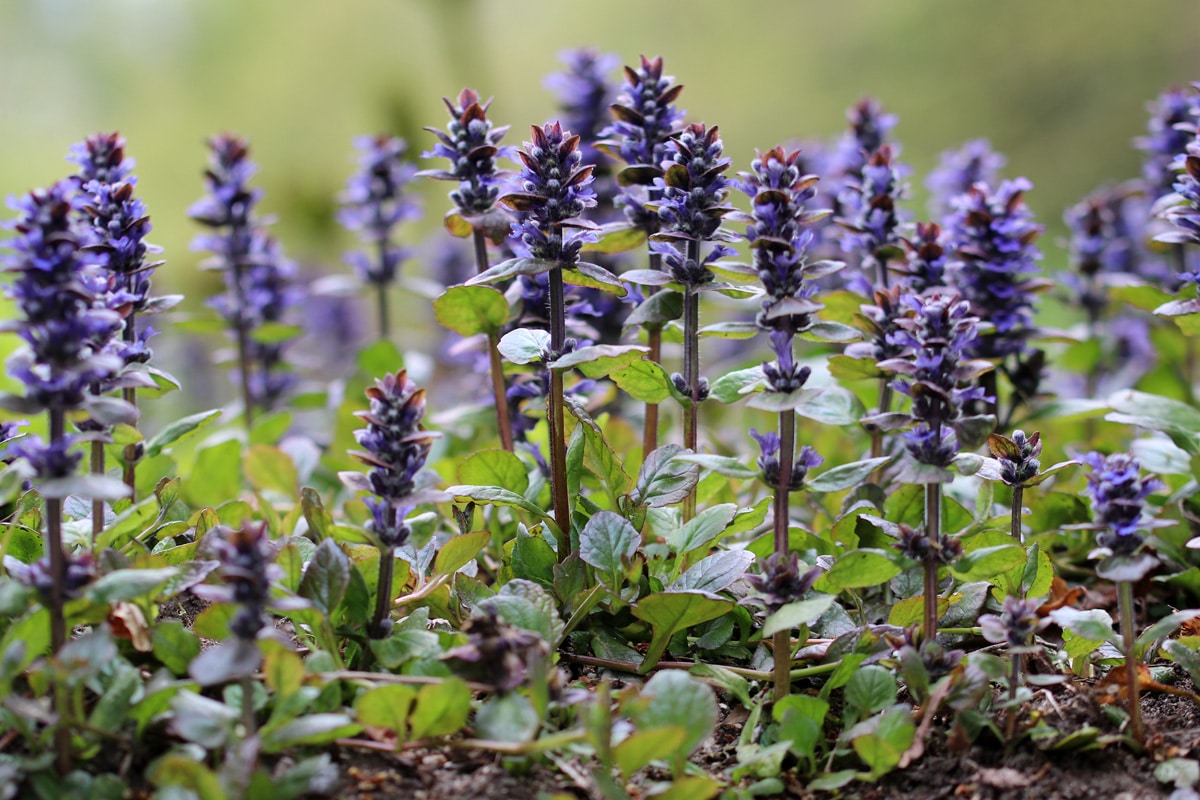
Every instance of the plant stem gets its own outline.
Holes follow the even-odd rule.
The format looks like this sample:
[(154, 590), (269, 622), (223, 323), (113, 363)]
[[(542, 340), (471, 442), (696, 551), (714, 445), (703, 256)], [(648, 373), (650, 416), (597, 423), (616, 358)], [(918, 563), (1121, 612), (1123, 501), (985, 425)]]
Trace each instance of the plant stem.
[(235, 333), (238, 355), (238, 366), (241, 383), (241, 391), (244, 410), (244, 418), (247, 434), (252, 429), (254, 414), (254, 402), (250, 382), (251, 367), (249, 349), (249, 336), (245, 316), (246, 303), (243, 282), (243, 266), (238, 258), (232, 265), (232, 270), (235, 298), (235, 312), (236, 316)]
[[(138, 457), (138, 447), (135, 443), (124, 447), (124, 458), (123, 479), (130, 492), (130, 498), (133, 503), (137, 503), (136, 488), (136, 464)], [(126, 319), (122, 335), (123, 339), (126, 343), (135, 343), (137, 338), (136, 319), (136, 312), (131, 311)], [(138, 405), (137, 396), (137, 391), (135, 387), (127, 387), (122, 390), (122, 399), (136, 409)]]
[(241, 680), (241, 711), (244, 730), (244, 737), (248, 739), (255, 734), (256, 726), (254, 703), (253, 680), (251, 676), (244, 676)]
[[(502, 448), (510, 453), (514, 451), (513, 436), (501, 356), (498, 350), (499, 336), (494, 332), (487, 335), (493, 400), (496, 411), (498, 432)], [(489, 268), (486, 235), (476, 229), (473, 234), (473, 242), (477, 273), (482, 273)]]
[[(384, 340), (390, 339), (390, 322), (389, 299), (387, 293), (387, 285), (382, 281), (378, 281), (376, 285), (377, 295), (377, 307), (379, 327), (379, 339)], [(382, 237), (378, 243), (378, 250), (379, 266), (381, 276), (387, 261), (387, 239)]]
[(1118, 607), (1120, 615), (1120, 628), (1124, 646), (1127, 687), (1128, 691), (1130, 724), (1133, 738), (1139, 746), (1144, 744), (1144, 733), (1140, 710), (1138, 664), (1136, 653), (1136, 644), (1133, 593), (1133, 585), (1131, 581), (1118, 581)]
[(1013, 744), (1016, 730), (1017, 713), (1016, 702), (1021, 669), (1022, 655), (1018, 653), (1010, 655), (1009, 693), (1008, 691), (1009, 707), (1006, 720), (1006, 740), (1009, 745)]
[[(693, 286), (686, 286), (683, 300), (684, 328), (684, 353), (683, 376), (690, 400), (684, 408), (684, 447), (694, 453), (698, 452), (698, 425), (700, 398), (699, 339), (699, 295)], [(687, 241), (685, 261), (699, 266), (700, 242), (695, 239)], [(693, 489), (683, 501), (683, 521), (687, 522), (695, 515), (696, 497)]]
[[(780, 440), (778, 484), (775, 488), (774, 509), (774, 552), (778, 558), (786, 557), (789, 547), (790, 489), (792, 477), (795, 445), (795, 411), (789, 410), (779, 413), (779, 432)], [(790, 630), (776, 632), (773, 639), (774, 679), (774, 696), (777, 701), (788, 695), (790, 688), (788, 673), (791, 663), (791, 643)]]
[[(104, 528), (104, 510), (105, 504), (103, 499), (95, 498), (92, 501), (92, 544), (94, 549), (96, 540), (100, 537)], [(95, 475), (105, 475), (105, 460), (104, 443), (94, 440), (90, 445), (90, 472)]]
[[(878, 413), (883, 414), (889, 412), (894, 390), (891, 385), (891, 379), (885, 376), (881, 379), (878, 407)], [(883, 431), (877, 428), (871, 432), (871, 458), (877, 458), (883, 456)], [(879, 484), (882, 467), (873, 471), (870, 481)]]
[[(45, 500), (47, 535), (46, 544), (50, 565), (51, 588), (48, 606), (50, 616), (51, 648), (56, 657), (61, 652), (67, 641), (67, 632), (64, 611), (65, 577), (65, 557), (62, 544), (62, 526), (63, 518), (62, 498), (48, 496)], [(57, 768), (62, 775), (68, 774), (72, 765), (71, 734), (66, 722), (71, 718), (69, 698), (62, 680), (56, 679), (54, 685), (54, 703), (58, 718), (54, 733)], [(49, 434), (50, 446), (54, 446), (61, 442), (65, 435), (65, 412), (61, 409), (51, 409), (49, 413)]]
[(1015, 539), (1022, 545), (1024, 544), (1022, 520), (1023, 506), (1023, 486), (1015, 486), (1012, 490), (1011, 515), (1011, 526), (1010, 530), (1011, 536)]
[(879, 284), (885, 289), (889, 288), (890, 279), (887, 264), (889, 259), (883, 258), (877, 258)]
[(395, 555), (393, 547), (380, 547), (380, 558), (374, 615), (371, 623), (368, 627), (368, 637), (375, 639), (381, 639), (387, 636), (389, 626), (384, 626), (384, 621), (390, 619), (392, 585), (394, 572)]
[(925, 487), (925, 534), (930, 547), (929, 553), (925, 558), (924, 590), (923, 640), (936, 640), (938, 612), (938, 573), (941, 538), (941, 496), (942, 492), (940, 483), (927, 483)]
[[(659, 419), (659, 404), (647, 402), (645, 406), (643, 434), (643, 458), (657, 448)], [(647, 344), (649, 349), (648, 358), (652, 363), (661, 363), (662, 325), (656, 324), (647, 328)], [(662, 254), (652, 252), (649, 256), (649, 269), (661, 271), (662, 265)], [(646, 287), (645, 294), (647, 299), (655, 293), (656, 287)]]
[[(548, 400), (548, 416), (551, 476), (554, 518), (560, 532), (557, 555), (560, 561), (565, 560), (571, 552), (571, 519), (566, 466), (566, 441), (564, 423), (564, 392), (562, 371), (550, 369), (550, 386)], [(560, 265), (549, 272), (551, 342), (550, 347), (555, 356), (561, 355), (565, 345), (565, 320), (564, 287)]]

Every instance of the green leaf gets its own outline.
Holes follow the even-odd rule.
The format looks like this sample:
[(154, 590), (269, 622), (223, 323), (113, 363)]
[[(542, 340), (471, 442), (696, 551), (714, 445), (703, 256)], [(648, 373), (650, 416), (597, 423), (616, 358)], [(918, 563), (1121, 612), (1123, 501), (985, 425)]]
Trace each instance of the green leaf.
[(682, 316), (683, 296), (680, 292), (669, 290), (663, 290), (650, 295), (627, 316), (624, 324), (628, 327), (637, 326), (644, 326), (651, 329), (658, 329)]
[(298, 483), (298, 475), (291, 457), (277, 448), (262, 444), (251, 445), (246, 454), (244, 464), (245, 475), (253, 488), (258, 491), (272, 490), (290, 496), (295, 494)]
[(557, 611), (557, 605), (552, 595), (538, 584), (529, 581), (514, 579), (505, 584), (497, 594), (480, 602), (478, 607), (493, 610), (502, 621), (536, 634), (546, 641), (556, 646), (563, 634), (565, 627)]
[(595, 379), (606, 377), (613, 372), (626, 368), (637, 362), (644, 360), (648, 348), (636, 345), (590, 345), (578, 348), (556, 359), (547, 366), (552, 369), (561, 370), (577, 368), (588, 378)]
[(1131, 390), (1116, 393), (1107, 400), (1114, 411), (1106, 416), (1108, 420), (1165, 432), (1175, 444), (1193, 456), (1200, 455), (1200, 410), (1181, 402), (1156, 395)]
[(233, 734), (233, 727), (238, 717), (237, 711), (221, 702), (204, 697), (192, 691), (181, 691), (172, 698), (170, 705), (173, 712), (172, 727), (175, 733), (186, 740), (210, 749), (220, 748)]
[(868, 476), (877, 469), (891, 460), (891, 456), (867, 459), (837, 466), (825, 471), (816, 477), (809, 477), (806, 482), (807, 489), (814, 492), (836, 492), (851, 488), (865, 482)]
[(531, 535), (525, 531), (523, 526), (519, 526), (512, 548), (512, 557), (511, 566), (515, 577), (535, 582), (546, 587), (553, 586), (554, 568), (558, 562), (555, 552), (547, 542), (539, 536)]
[(845, 343), (857, 341), (863, 338), (862, 332), (852, 326), (825, 320), (817, 320), (804, 330), (799, 333), (800, 338), (810, 341)]
[(488, 542), (490, 535), (489, 530), (479, 530), (452, 537), (440, 548), (434, 561), (432, 576), (436, 576), (453, 574), (474, 559)]
[(343, 713), (317, 713), (301, 716), (276, 727), (264, 728), (261, 734), (262, 751), (266, 753), (277, 753), (292, 747), (328, 745), (340, 739), (352, 737), (362, 731), (362, 726)]
[(627, 778), (656, 759), (666, 759), (683, 750), (688, 738), (688, 731), (681, 725), (666, 725), (643, 730), (637, 730), (619, 743), (613, 750), (613, 759), (622, 775)]
[(847, 704), (856, 710), (861, 719), (879, 712), (895, 703), (897, 698), (897, 685), (895, 677), (886, 669), (877, 665), (866, 665), (852, 674), (844, 689), (844, 698)]
[(647, 236), (646, 232), (639, 227), (623, 223), (602, 226), (599, 237), (596, 241), (583, 243), (582, 252), (619, 253), (625, 252), (645, 246)]
[(153, 457), (160, 454), (165, 448), (189, 437), (221, 416), (222, 412), (218, 409), (213, 409), (184, 417), (169, 424), (146, 444), (145, 453), (147, 458)]
[(681, 527), (668, 534), (667, 543), (676, 552), (682, 555), (706, 546), (718, 538), (730, 524), (739, 508), (733, 503), (726, 503), (707, 508)]
[(544, 519), (551, 519), (550, 515), (543, 509), (516, 492), (494, 486), (464, 485), (457, 485), (446, 488), (446, 493), (453, 496), (456, 502), (463, 503), (471, 500), (480, 503), (518, 508), (522, 510)]
[(541, 362), (550, 351), (550, 344), (551, 340), (549, 332), (537, 329), (519, 328), (504, 335), (500, 340), (497, 346), (502, 356), (510, 362), (519, 365)]
[(459, 731), (466, 723), (470, 709), (471, 693), (465, 682), (456, 678), (450, 678), (441, 683), (423, 686), (417, 693), (415, 704), (410, 719), (410, 735), (412, 739), (451, 735)]
[(640, 694), (649, 701), (644, 708), (633, 715), (635, 726), (643, 730), (672, 726), (681, 727), (688, 733), (678, 752), (682, 757), (690, 754), (716, 724), (718, 716), (717, 700), (711, 688), (701, 681), (682, 671), (674, 670), (665, 670), (657, 673), (648, 680)]
[(513, 278), (521, 275), (532, 276), (547, 273), (554, 269), (561, 267), (561, 262), (546, 259), (524, 258), (513, 258), (499, 263), (471, 278), (465, 282), (468, 287), (489, 283), (493, 283)]
[(729, 477), (744, 479), (750, 479), (758, 477), (759, 473), (757, 469), (746, 466), (737, 458), (712, 454), (685, 454), (677, 455), (675, 459), (682, 462), (698, 464), (701, 468)]
[(731, 611), (733, 602), (705, 592), (683, 591), (652, 594), (640, 599), (633, 610), (634, 616), (650, 624), (653, 629), (652, 640), (638, 672), (645, 674), (656, 664), (671, 638), (678, 632), (718, 617)]
[(1064, 607), (1050, 611), (1050, 617), (1054, 623), (1078, 637), (1095, 643), (1116, 641), (1117, 636), (1113, 629), (1113, 622), (1111, 616), (1105, 611), (1098, 609), (1083, 611), (1069, 607)]
[(887, 375), (875, 366), (875, 361), (870, 358), (855, 358), (849, 355), (832, 355), (828, 361), (828, 368), (832, 376), (840, 381), (847, 382), (866, 380), (877, 380)]
[(332, 517), (325, 509), (320, 495), (316, 490), (305, 486), (301, 491), (301, 503), (302, 511), (310, 529), (319, 541), (333, 536), (334, 524)]
[(440, 324), (465, 338), (479, 334), (494, 334), (499, 332), (507, 321), (510, 311), (508, 303), (501, 292), (486, 286), (458, 286), (450, 288), (433, 302), (435, 316)]
[(868, 587), (881, 585), (899, 573), (902, 569), (882, 550), (864, 548), (850, 551), (844, 554), (837, 560), (829, 571), (816, 580), (813, 586), (814, 590), (835, 594), (843, 589)]
[(409, 661), (420, 658), (435, 657), (441, 653), (440, 642), (437, 634), (427, 629), (429, 613), (427, 608), (421, 608), (395, 625), (389, 635), (383, 639), (374, 639), (369, 642), (371, 650), (384, 668), (391, 670), (397, 670)]
[(333, 539), (325, 539), (318, 546), (303, 573), (298, 592), (300, 596), (308, 600), (324, 615), (332, 618), (343, 598), (350, 583), (350, 564), (349, 559)]
[(240, 493), (242, 489), (242, 446), (238, 441), (230, 439), (204, 448), (199, 451), (192, 472), (184, 479), (182, 490), (186, 500), (193, 507), (215, 507)]
[(699, 467), (693, 464), (674, 460), (674, 457), (685, 450), (678, 445), (670, 444), (658, 448), (647, 456), (639, 472), (634, 491), (634, 503), (654, 508), (666, 506), (681, 502), (695, 487), (699, 479)]
[(784, 605), (777, 611), (768, 616), (764, 622), (761, 634), (764, 638), (768, 638), (779, 631), (790, 630), (813, 623), (828, 610), (835, 600), (835, 596), (830, 594), (815, 594), (810, 597)]
[(911, 744), (915, 733), (915, 726), (908, 711), (903, 708), (892, 708), (873, 720), (869, 731), (853, 738), (852, 743), (854, 750), (871, 771), (872, 777), (879, 777), (894, 769), (899, 763), (901, 757)]
[(188, 666), (192, 659), (199, 655), (201, 649), (199, 639), (178, 620), (160, 620), (150, 627), (153, 655), (176, 676), (186, 675)]
[(710, 398), (724, 404), (733, 403), (743, 398), (746, 389), (764, 380), (761, 365), (750, 368), (729, 372), (716, 379), (712, 384), (710, 390)]
[(404, 742), (406, 737), (408, 715), (417, 695), (417, 690), (409, 686), (392, 684), (376, 687), (361, 694), (355, 699), (354, 705), (355, 715), (359, 723), (365, 726), (388, 729), (397, 735), (397, 744)]
[(1175, 640), (1168, 640), (1162, 644), (1162, 650), (1173, 660), (1185, 670), (1195, 686), (1200, 684), (1200, 655), (1181, 641)]
[(605, 577), (610, 589), (619, 590), (622, 578), (641, 541), (640, 535), (628, 520), (612, 511), (600, 510), (592, 516), (579, 534), (579, 552), (582, 560), (596, 569)]
[(657, 363), (643, 359), (632, 363), (618, 370), (612, 372), (608, 376), (616, 385), (634, 399), (642, 402), (655, 404), (663, 402), (671, 396), (670, 379), (665, 370)]
[(1024, 549), (1016, 543), (979, 548), (965, 553), (951, 565), (951, 572), (961, 581), (966, 582), (986, 580), (1024, 565), (1027, 559)]
[(152, 569), (123, 569), (114, 571), (102, 576), (85, 589), (85, 595), (91, 602), (104, 604), (137, 598), (152, 598), (158, 589), (180, 573), (180, 567), (165, 567)]
[(264, 655), (263, 669), (264, 681), (276, 697), (276, 702), (283, 702), (301, 689), (305, 678), (305, 666), (296, 653), (279, 643), (271, 642)]
[(824, 740), (824, 722), (829, 709), (829, 704), (820, 698), (799, 694), (791, 694), (773, 704), (772, 715), (779, 724), (779, 737), (790, 742), (790, 749), (798, 756), (808, 761), (808, 765), (812, 767), (818, 744)]
[(541, 720), (535, 708), (528, 698), (516, 692), (508, 692), (494, 695), (485, 700), (476, 713), (474, 723), (477, 736), (488, 740), (521, 743), (531, 741), (536, 735), (541, 724)]
[(575, 286), (594, 289), (622, 297), (627, 295), (628, 291), (618, 278), (606, 269), (595, 264), (579, 261), (573, 267), (561, 270), (564, 283)]
[[(200, 763), (188, 757), (168, 754), (153, 762), (148, 771), (147, 777), (153, 785), (161, 789), (156, 795), (162, 798), (184, 798), (200, 800), (227, 800), (228, 796), (216, 774)], [(172, 789), (179, 789), (183, 794), (169, 792)]]
[(671, 590), (692, 590), (716, 593), (728, 587), (741, 578), (754, 560), (753, 554), (745, 550), (723, 550), (705, 557), (685, 571), (671, 586)]

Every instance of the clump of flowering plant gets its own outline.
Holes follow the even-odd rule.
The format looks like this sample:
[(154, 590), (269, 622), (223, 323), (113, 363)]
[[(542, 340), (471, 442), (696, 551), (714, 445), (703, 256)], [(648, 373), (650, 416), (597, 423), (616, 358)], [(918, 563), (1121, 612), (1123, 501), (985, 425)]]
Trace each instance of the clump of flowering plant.
[(402, 138), (386, 135), (359, 138), (355, 143), (360, 152), (359, 171), (349, 178), (342, 200), (338, 218), (347, 229), (359, 232), (361, 241), (368, 252), (354, 251), (345, 256), (362, 280), (373, 287), (377, 294), (380, 335), (386, 339), (390, 330), (387, 290), (394, 282), (400, 265), (410, 256), (409, 251), (394, 240), (395, 230), (400, 224), (420, 217), (420, 206), (407, 192), (408, 185), (416, 175), (416, 168), (405, 160), (408, 145)]
[(380, 561), (375, 610), (369, 629), (371, 637), (384, 638), (393, 624), (390, 615), (395, 551), (407, 542), (412, 529), (404, 519), (418, 504), (442, 499), (439, 493), (422, 490), (418, 484), (418, 476), (439, 433), (425, 430), (422, 424), (425, 413), (425, 395), (403, 371), (385, 376), (366, 392), (370, 402), (370, 409), (356, 413), (368, 426), (356, 433), (357, 442), (365, 449), (352, 454), (372, 468), (369, 473), (343, 472), (340, 477), (349, 488), (367, 491), (373, 495), (363, 500), (373, 516), (368, 528), (380, 553)]

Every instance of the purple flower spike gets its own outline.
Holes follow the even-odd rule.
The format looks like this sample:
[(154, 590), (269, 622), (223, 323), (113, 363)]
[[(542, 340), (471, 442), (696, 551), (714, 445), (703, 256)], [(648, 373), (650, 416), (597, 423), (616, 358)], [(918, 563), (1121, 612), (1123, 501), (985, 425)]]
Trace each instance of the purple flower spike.
[[(1180, 155), (1176, 163), (1183, 168), (1174, 184), (1174, 189), (1181, 202), (1164, 210), (1161, 216), (1173, 224), (1176, 229), (1155, 237), (1160, 241), (1181, 244), (1200, 244), (1200, 130), (1196, 135), (1187, 143), (1185, 152)], [(1181, 273), (1178, 277), (1186, 283), (1196, 284), (1200, 283), (1200, 271)]]
[[(752, 428), (749, 433), (760, 446), (761, 454), (756, 463), (761, 471), (761, 476), (768, 486), (778, 488), (780, 477), (780, 439), (777, 433), (769, 431), (761, 434)], [(810, 447), (806, 445), (795, 456), (788, 491), (797, 491), (803, 487), (808, 471), (824, 463), (824, 459)]]
[(895, 230), (900, 221), (896, 208), (897, 202), (905, 197), (907, 187), (902, 181), (908, 169), (893, 162), (893, 148), (884, 143), (873, 153), (862, 167), (858, 176), (849, 178), (841, 193), (842, 215), (838, 222), (849, 232), (842, 238), (842, 247), (845, 252), (861, 251), (864, 256), (864, 265), (873, 265), (889, 260), (900, 254), (899, 247), (900, 240)]
[(603, 157), (594, 146), (609, 122), (609, 109), (616, 96), (616, 90), (607, 77), (621, 64), (617, 55), (603, 54), (587, 48), (561, 52), (560, 61), (566, 65), (566, 69), (547, 78), (544, 85), (557, 93), (563, 126), (579, 135), (581, 140), (580, 148), (584, 164), (596, 164)]
[(966, 193), (979, 182), (991, 187), (997, 184), (999, 171), (1005, 166), (1006, 160), (1004, 156), (994, 152), (987, 139), (977, 139), (967, 143), (957, 150), (946, 151), (941, 154), (938, 167), (931, 171), (926, 181), (926, 186), (931, 193), (930, 210), (935, 218), (942, 219), (953, 212), (956, 198)]
[(354, 142), (362, 154), (359, 161), (359, 171), (348, 180), (338, 218), (347, 229), (360, 232), (360, 238), (368, 253), (357, 251), (345, 256), (363, 280), (376, 286), (386, 286), (393, 282), (400, 264), (410, 256), (409, 251), (392, 241), (395, 230), (401, 223), (419, 218), (420, 206), (407, 192), (408, 185), (416, 175), (416, 168), (405, 160), (407, 145), (403, 139), (385, 135), (362, 137)]
[(580, 219), (584, 210), (595, 205), (594, 193), (591, 187), (593, 166), (582, 164), (582, 157), (578, 149), (579, 137), (564, 131), (558, 122), (532, 127), (532, 138), (518, 154), (524, 166), (519, 178), (520, 191), (507, 194), (501, 200), (506, 206), (527, 215), (523, 222), (513, 224), (513, 231), (527, 248), (531, 257), (559, 263), (568, 266), (576, 264), (583, 244), (596, 239), (590, 224)]
[(642, 55), (640, 69), (625, 66), (626, 84), (618, 101), (610, 108), (616, 121), (600, 134), (610, 139), (607, 143), (612, 152), (627, 164), (657, 169), (669, 156), (669, 139), (679, 131), (685, 112), (674, 105), (684, 86), (673, 84), (674, 76), (663, 75), (663, 61), (661, 57), (649, 59)]
[(956, 200), (955, 211), (947, 221), (947, 234), (955, 283), (975, 314), (993, 323), (996, 331), (981, 338), (973, 353), (979, 357), (1000, 358), (1025, 352), (1025, 339), (1033, 332), (1033, 293), (1047, 285), (1034, 277), (1041, 254), (1033, 243), (1042, 230), (1023, 201), (1023, 193), (1032, 187), (1024, 178), (1004, 182), (994, 191), (979, 183)]
[(1135, 146), (1146, 154), (1142, 172), (1151, 204), (1175, 190), (1177, 160), (1193, 137), (1193, 132), (1200, 121), (1200, 96), (1188, 89), (1172, 88), (1162, 94), (1148, 108), (1150, 115), (1147, 124), (1147, 134), (1134, 140)]
[(91, 242), (91, 231), (77, 226), (71, 212), (68, 184), (60, 183), (47, 189), (37, 190), (24, 197), (11, 199), (10, 204), (20, 215), (9, 225), (17, 234), (6, 243), (14, 253), (3, 260), (9, 272), (17, 274), (10, 291), (24, 318), (14, 326), (29, 348), (19, 352), (9, 361), (10, 373), (26, 384), (25, 404), (29, 413), (45, 410), (72, 410), (85, 405), (91, 385), (110, 380), (123, 365), (121, 358), (105, 349), (112, 336), (122, 327), (122, 317), (115, 311), (98, 307), (88, 277), (89, 260), (83, 246)]
[(1152, 522), (1145, 510), (1145, 499), (1152, 493), (1163, 487), (1162, 482), (1153, 477), (1141, 478), (1139, 461), (1126, 454), (1118, 453), (1106, 457), (1097, 452), (1091, 452), (1082, 459), (1092, 470), (1087, 476), (1085, 492), (1091, 500), (1094, 521), (1100, 528), (1096, 537), (1098, 546), (1109, 550), (1113, 555), (1124, 556), (1133, 554), (1143, 544), (1145, 537), (1141, 530)]
[(484, 215), (492, 210), (500, 194), (501, 175), (496, 166), (496, 157), (510, 157), (511, 151), (498, 145), (508, 130), (508, 126), (495, 127), (486, 115), (491, 99), (481, 102), (478, 93), (465, 87), (454, 101), (442, 98), (451, 116), (446, 131), (427, 127), (438, 139), (432, 150), (422, 153), (422, 158), (447, 158), (450, 162), (449, 170), (430, 170), (419, 172), (418, 176), (458, 182), (458, 187), (450, 193), (450, 198), (460, 213), (469, 218)]

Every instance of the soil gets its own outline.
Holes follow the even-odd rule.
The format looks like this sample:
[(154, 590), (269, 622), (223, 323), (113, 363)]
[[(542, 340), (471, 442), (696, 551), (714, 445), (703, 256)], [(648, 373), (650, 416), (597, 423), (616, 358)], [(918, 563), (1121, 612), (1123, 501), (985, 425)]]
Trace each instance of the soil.
[[(906, 769), (893, 772), (875, 784), (856, 782), (836, 793), (808, 790), (801, 775), (784, 773), (785, 793), (777, 796), (816, 800), (823, 798), (865, 800), (1149, 800), (1172, 797), (1174, 787), (1159, 782), (1154, 775), (1156, 764), (1168, 758), (1200, 758), (1200, 707), (1189, 697), (1157, 693), (1145, 694), (1141, 705), (1147, 734), (1147, 751), (1140, 756), (1116, 740), (1120, 730), (1099, 704), (1093, 686), (1082, 682), (1039, 694), (1028, 708), (1064, 735), (1090, 727), (1109, 739), (1104, 746), (1061, 752), (1041, 749), (1026, 738), (1009, 753), (1001, 743), (983, 737), (963, 753), (950, 752), (945, 729), (932, 731), (925, 754)], [(411, 797), (420, 800), (535, 800), (548, 797), (581, 798), (599, 797), (587, 788), (586, 769), (562, 771), (551, 764), (521, 764), (487, 753), (460, 750), (410, 751), (400, 754), (344, 750), (338, 755), (344, 783), (338, 796), (352, 800), (380, 800), (393, 797)], [(692, 760), (714, 774), (727, 777), (735, 763), (734, 752), (745, 716), (743, 708), (728, 714)], [(652, 769), (639, 776), (629, 793), (636, 800), (641, 796), (635, 787), (669, 777)], [(1199, 796), (1187, 789), (1175, 794), (1173, 800), (1197, 800)], [(1182, 677), (1177, 686), (1186, 692), (1193, 691), (1191, 683)]]

